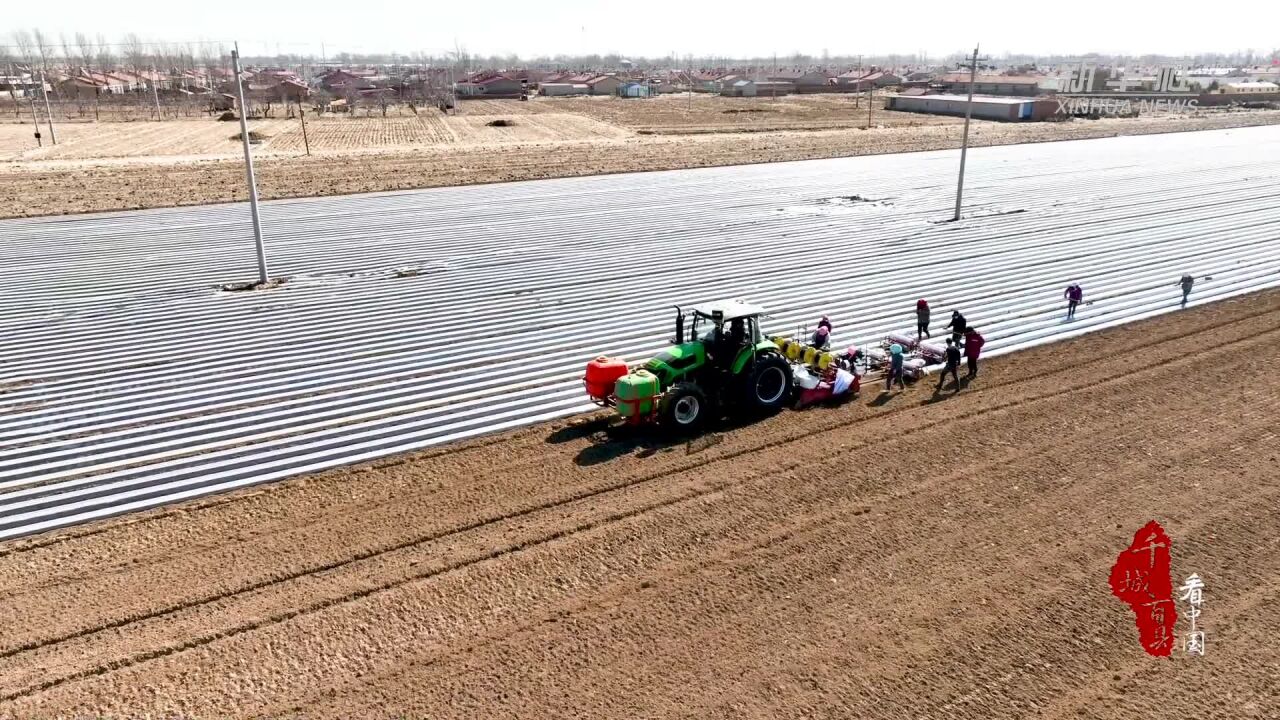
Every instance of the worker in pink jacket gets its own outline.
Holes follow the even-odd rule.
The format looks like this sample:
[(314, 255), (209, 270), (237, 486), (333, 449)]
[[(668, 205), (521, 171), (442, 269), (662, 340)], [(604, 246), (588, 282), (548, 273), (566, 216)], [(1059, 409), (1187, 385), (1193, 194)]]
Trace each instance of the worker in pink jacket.
[(967, 368), (967, 377), (971, 379), (977, 376), (978, 370), (978, 361), (982, 348), (985, 343), (985, 339), (980, 335), (976, 329), (972, 327), (967, 327), (965, 334), (965, 340), (963, 345)]

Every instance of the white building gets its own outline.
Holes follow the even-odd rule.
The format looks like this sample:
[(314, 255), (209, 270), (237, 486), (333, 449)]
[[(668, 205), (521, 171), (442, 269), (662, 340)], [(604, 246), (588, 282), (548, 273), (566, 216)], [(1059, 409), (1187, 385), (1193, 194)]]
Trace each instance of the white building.
[(1248, 81), (1242, 82), (1226, 83), (1219, 87), (1218, 94), (1243, 94), (1276, 93), (1280, 92), (1280, 85), (1269, 82), (1261, 82)]

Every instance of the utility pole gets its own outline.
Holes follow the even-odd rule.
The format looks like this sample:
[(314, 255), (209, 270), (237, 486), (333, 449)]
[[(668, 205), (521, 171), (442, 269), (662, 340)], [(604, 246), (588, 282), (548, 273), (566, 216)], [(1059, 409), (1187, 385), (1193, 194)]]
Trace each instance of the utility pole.
[(151, 84), (153, 92), (153, 99), (155, 108), (157, 122), (162, 119), (160, 105), (158, 96), (157, 79), (159, 75), (154, 64), (152, 66), (152, 73)]
[(237, 41), (231, 54), (239, 105), (239, 121), (243, 146), (250, 205), (256, 247), (259, 275), (259, 284), (265, 285), (269, 278), (258, 207), (258, 196), (254, 174), (246, 116), (247, 109), (241, 75), (241, 70)]
[(38, 147), (42, 147), (42, 138), (33, 96), (28, 93), (29, 105), (33, 121), (34, 131), (34, 136), (37, 142)]
[(960, 164), (955, 207), (952, 221), (957, 221), (961, 218), (962, 197), (968, 138), (971, 118), (973, 97), (976, 80), (976, 67), (979, 60), (978, 53), (980, 47), (976, 45), (973, 54), (970, 66), (970, 80), (964, 127), (963, 132)]
[(776, 89), (776, 79), (778, 75), (777, 56), (775, 51), (773, 58), (773, 71), (774, 77), (772, 80), (770, 85), (772, 89), (773, 100), (775, 103), (777, 98)]
[(874, 93), (874, 80), (869, 84), (868, 93), (868, 117), (867, 130), (871, 129), (872, 125), (872, 120)]
[(304, 145), (306, 149), (306, 155), (310, 157), (309, 141), (306, 128), (305, 119), (305, 111), (303, 108), (300, 96), (297, 101), (298, 105), (299, 115), (301, 122), (302, 133), (304, 138)]
[(52, 117), (51, 109), (48, 96), (48, 92), (45, 83), (46, 78), (42, 71), (40, 78), (40, 86), (46, 111), (46, 118), (48, 126), (51, 144), (56, 146), (57, 142)]

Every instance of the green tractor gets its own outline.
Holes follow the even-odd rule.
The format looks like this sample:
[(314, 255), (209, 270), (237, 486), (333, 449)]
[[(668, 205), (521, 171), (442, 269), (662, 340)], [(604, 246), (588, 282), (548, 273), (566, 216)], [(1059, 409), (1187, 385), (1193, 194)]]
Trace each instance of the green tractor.
[(762, 336), (759, 321), (763, 308), (732, 300), (697, 307), (687, 312), (677, 306), (674, 344), (631, 373), (623, 361), (600, 357), (589, 364), (585, 381), (588, 394), (600, 405), (614, 407), (630, 425), (656, 421), (678, 432), (695, 432), (713, 418), (729, 414), (764, 414), (781, 409), (789, 400), (793, 386), (792, 368), (775, 343)]

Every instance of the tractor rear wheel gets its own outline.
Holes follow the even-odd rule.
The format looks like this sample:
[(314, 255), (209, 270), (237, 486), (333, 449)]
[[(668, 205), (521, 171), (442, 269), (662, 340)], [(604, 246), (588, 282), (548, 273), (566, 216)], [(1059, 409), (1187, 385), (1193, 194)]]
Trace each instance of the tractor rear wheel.
[(662, 397), (660, 404), (660, 414), (663, 425), (669, 430), (680, 433), (692, 433), (702, 429), (711, 413), (710, 404), (704, 391), (697, 384), (685, 382), (673, 385)]
[(747, 375), (743, 394), (746, 407), (760, 413), (770, 413), (781, 409), (791, 397), (793, 386), (793, 377), (790, 364), (780, 356), (773, 354), (768, 354), (756, 358), (754, 369)]

